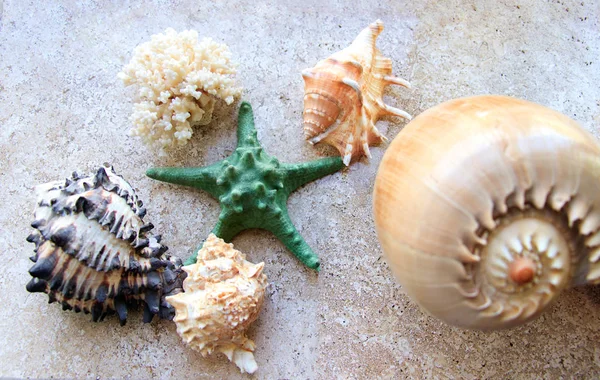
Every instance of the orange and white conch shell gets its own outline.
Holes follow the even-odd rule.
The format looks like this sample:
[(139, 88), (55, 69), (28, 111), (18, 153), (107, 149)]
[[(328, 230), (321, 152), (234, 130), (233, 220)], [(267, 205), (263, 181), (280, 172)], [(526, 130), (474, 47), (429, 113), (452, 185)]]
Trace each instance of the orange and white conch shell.
[(375, 127), (376, 120), (386, 115), (400, 116), (410, 121), (411, 116), (404, 111), (384, 104), (383, 93), (386, 86), (393, 83), (410, 89), (410, 83), (392, 75), (392, 60), (382, 56), (376, 45), (376, 39), (383, 29), (383, 23), (378, 19), (362, 31), (349, 47), (321, 61), (314, 68), (302, 71), (305, 84), (304, 109), (304, 131), (306, 139), (313, 144), (324, 142), (337, 148), (342, 156), (345, 164), (349, 165), (351, 161), (364, 155), (370, 158), (369, 146), (387, 140)]
[(223, 353), (238, 366), (242, 373), (254, 373), (257, 368), (253, 353), (255, 346), (254, 342), (245, 336), (245, 332), (251, 323), (257, 318), (264, 300), (264, 293), (268, 278), (263, 273), (264, 263), (254, 264), (244, 259), (245, 255), (211, 233), (200, 251), (196, 263), (182, 268), (188, 275), (183, 284), (184, 292), (165, 298), (175, 308), (176, 314), (173, 320), (177, 325), (177, 332), (189, 346), (206, 356), (214, 351)]

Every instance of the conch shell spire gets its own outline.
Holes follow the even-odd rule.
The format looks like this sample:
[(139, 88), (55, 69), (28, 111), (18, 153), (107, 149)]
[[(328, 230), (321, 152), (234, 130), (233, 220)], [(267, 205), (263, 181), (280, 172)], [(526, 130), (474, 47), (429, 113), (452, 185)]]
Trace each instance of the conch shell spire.
[(302, 71), (305, 84), (304, 109), (304, 130), (306, 139), (312, 144), (324, 142), (338, 148), (345, 165), (349, 165), (352, 160), (364, 156), (371, 157), (369, 146), (388, 140), (374, 127), (377, 120), (386, 115), (397, 116), (410, 120), (411, 116), (403, 110), (387, 105), (383, 101), (383, 93), (387, 85), (396, 84), (410, 89), (410, 82), (392, 75), (392, 60), (382, 56), (376, 45), (376, 40), (383, 29), (383, 23), (378, 19), (362, 31), (354, 40), (351, 45), (317, 64), (314, 68)]

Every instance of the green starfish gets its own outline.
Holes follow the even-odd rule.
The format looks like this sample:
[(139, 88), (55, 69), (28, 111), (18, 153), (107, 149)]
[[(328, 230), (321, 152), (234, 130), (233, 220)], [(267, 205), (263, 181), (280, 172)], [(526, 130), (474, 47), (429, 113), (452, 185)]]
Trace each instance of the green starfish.
[[(297, 164), (280, 163), (276, 158), (265, 153), (257, 138), (252, 109), (249, 103), (243, 102), (240, 106), (237, 135), (237, 148), (228, 158), (206, 167), (179, 168), (150, 168), (146, 173), (148, 177), (166, 182), (188, 186), (204, 190), (219, 200), (221, 207), (219, 219), (212, 232), (217, 236), (228, 242), (243, 229), (260, 228), (270, 231), (303, 263), (310, 268), (319, 269), (319, 259), (295, 228), (287, 212), (287, 199), (292, 192), (307, 183), (339, 170), (344, 167), (341, 157), (333, 157)], [(197, 251), (187, 260), (186, 265), (196, 263)]]

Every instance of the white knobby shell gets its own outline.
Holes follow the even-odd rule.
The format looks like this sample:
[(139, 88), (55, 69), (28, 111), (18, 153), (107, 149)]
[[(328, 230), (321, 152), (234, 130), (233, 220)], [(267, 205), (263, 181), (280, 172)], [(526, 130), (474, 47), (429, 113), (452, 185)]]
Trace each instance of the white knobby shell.
[(477, 329), (498, 329), (518, 325), (537, 317), (565, 287), (600, 282), (600, 146), (596, 140), (569, 118), (542, 106), (521, 100), (498, 96), (480, 96), (449, 101), (426, 111), (410, 122), (390, 145), (379, 168), (374, 190), (374, 214), (377, 231), (386, 258), (392, 270), (408, 294), (430, 313), (453, 325)]
[(215, 350), (224, 354), (239, 367), (242, 373), (254, 373), (257, 368), (253, 353), (255, 348), (254, 342), (246, 337), (245, 332), (248, 327), (257, 318), (264, 300), (264, 293), (268, 278), (263, 273), (264, 263), (254, 264), (244, 259), (245, 255), (211, 233), (198, 253), (196, 264), (186, 266), (182, 268), (188, 275), (183, 284), (184, 292), (167, 298), (167, 301), (175, 307), (176, 313), (174, 321), (177, 325), (177, 331), (185, 343), (205, 356), (209, 355)]

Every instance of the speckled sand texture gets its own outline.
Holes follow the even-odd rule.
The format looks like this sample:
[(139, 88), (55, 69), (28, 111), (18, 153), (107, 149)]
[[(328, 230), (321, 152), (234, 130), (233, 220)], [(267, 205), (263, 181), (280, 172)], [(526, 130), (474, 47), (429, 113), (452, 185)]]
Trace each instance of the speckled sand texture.
[[(301, 125), (303, 82), (299, 72), (347, 45), (361, 29), (380, 17), (386, 26), (378, 42), (382, 52), (394, 61), (394, 73), (411, 81), (415, 90), (390, 89), (385, 101), (415, 115), (436, 104), (456, 97), (488, 93), (511, 95), (540, 103), (567, 114), (599, 137), (600, 119), (600, 4), (596, 1), (371, 1), (359, 2), (289, 1), (178, 1), (100, 2), (0, 0), (0, 262), (0, 376), (23, 377), (244, 378), (223, 356), (206, 359), (182, 345), (172, 322), (158, 321), (142, 326), (140, 313), (132, 313), (125, 328), (119, 327), (116, 316), (94, 325), (89, 316), (62, 311), (58, 304), (47, 305), (47, 296), (25, 292), (33, 245), (26, 242), (34, 203), (33, 185), (67, 176), (73, 169), (88, 171), (107, 160), (136, 187), (148, 206), (148, 219), (154, 223), (172, 252), (185, 258), (210, 232), (219, 213), (218, 204), (208, 194), (152, 181), (143, 175), (147, 166), (200, 166), (222, 159), (234, 149), (237, 104), (217, 109), (213, 124), (197, 129), (187, 148), (168, 158), (160, 158), (135, 139), (128, 137), (131, 89), (125, 89), (116, 76), (136, 45), (170, 26), (178, 30), (190, 28), (229, 45), (239, 65), (240, 82), (246, 89), (242, 97), (253, 105), (259, 137), (266, 150), (286, 162), (298, 162), (336, 153), (329, 147), (314, 148), (304, 142)], [(375, 237), (371, 211), (371, 196), (374, 178), (385, 147), (372, 149), (373, 159), (312, 183), (290, 197), (290, 215), (305, 239), (321, 255), (321, 274), (304, 268), (272, 234), (247, 230), (233, 241), (254, 262), (265, 261), (269, 285), (263, 311), (248, 336), (256, 341), (257, 378), (273, 379), (392, 378), (600, 378), (600, 289), (589, 287), (567, 291), (547, 313), (529, 325), (503, 332), (483, 333), (453, 329), (423, 314), (394, 281)], [(378, 122), (377, 127), (392, 139), (405, 125), (395, 117)]]

